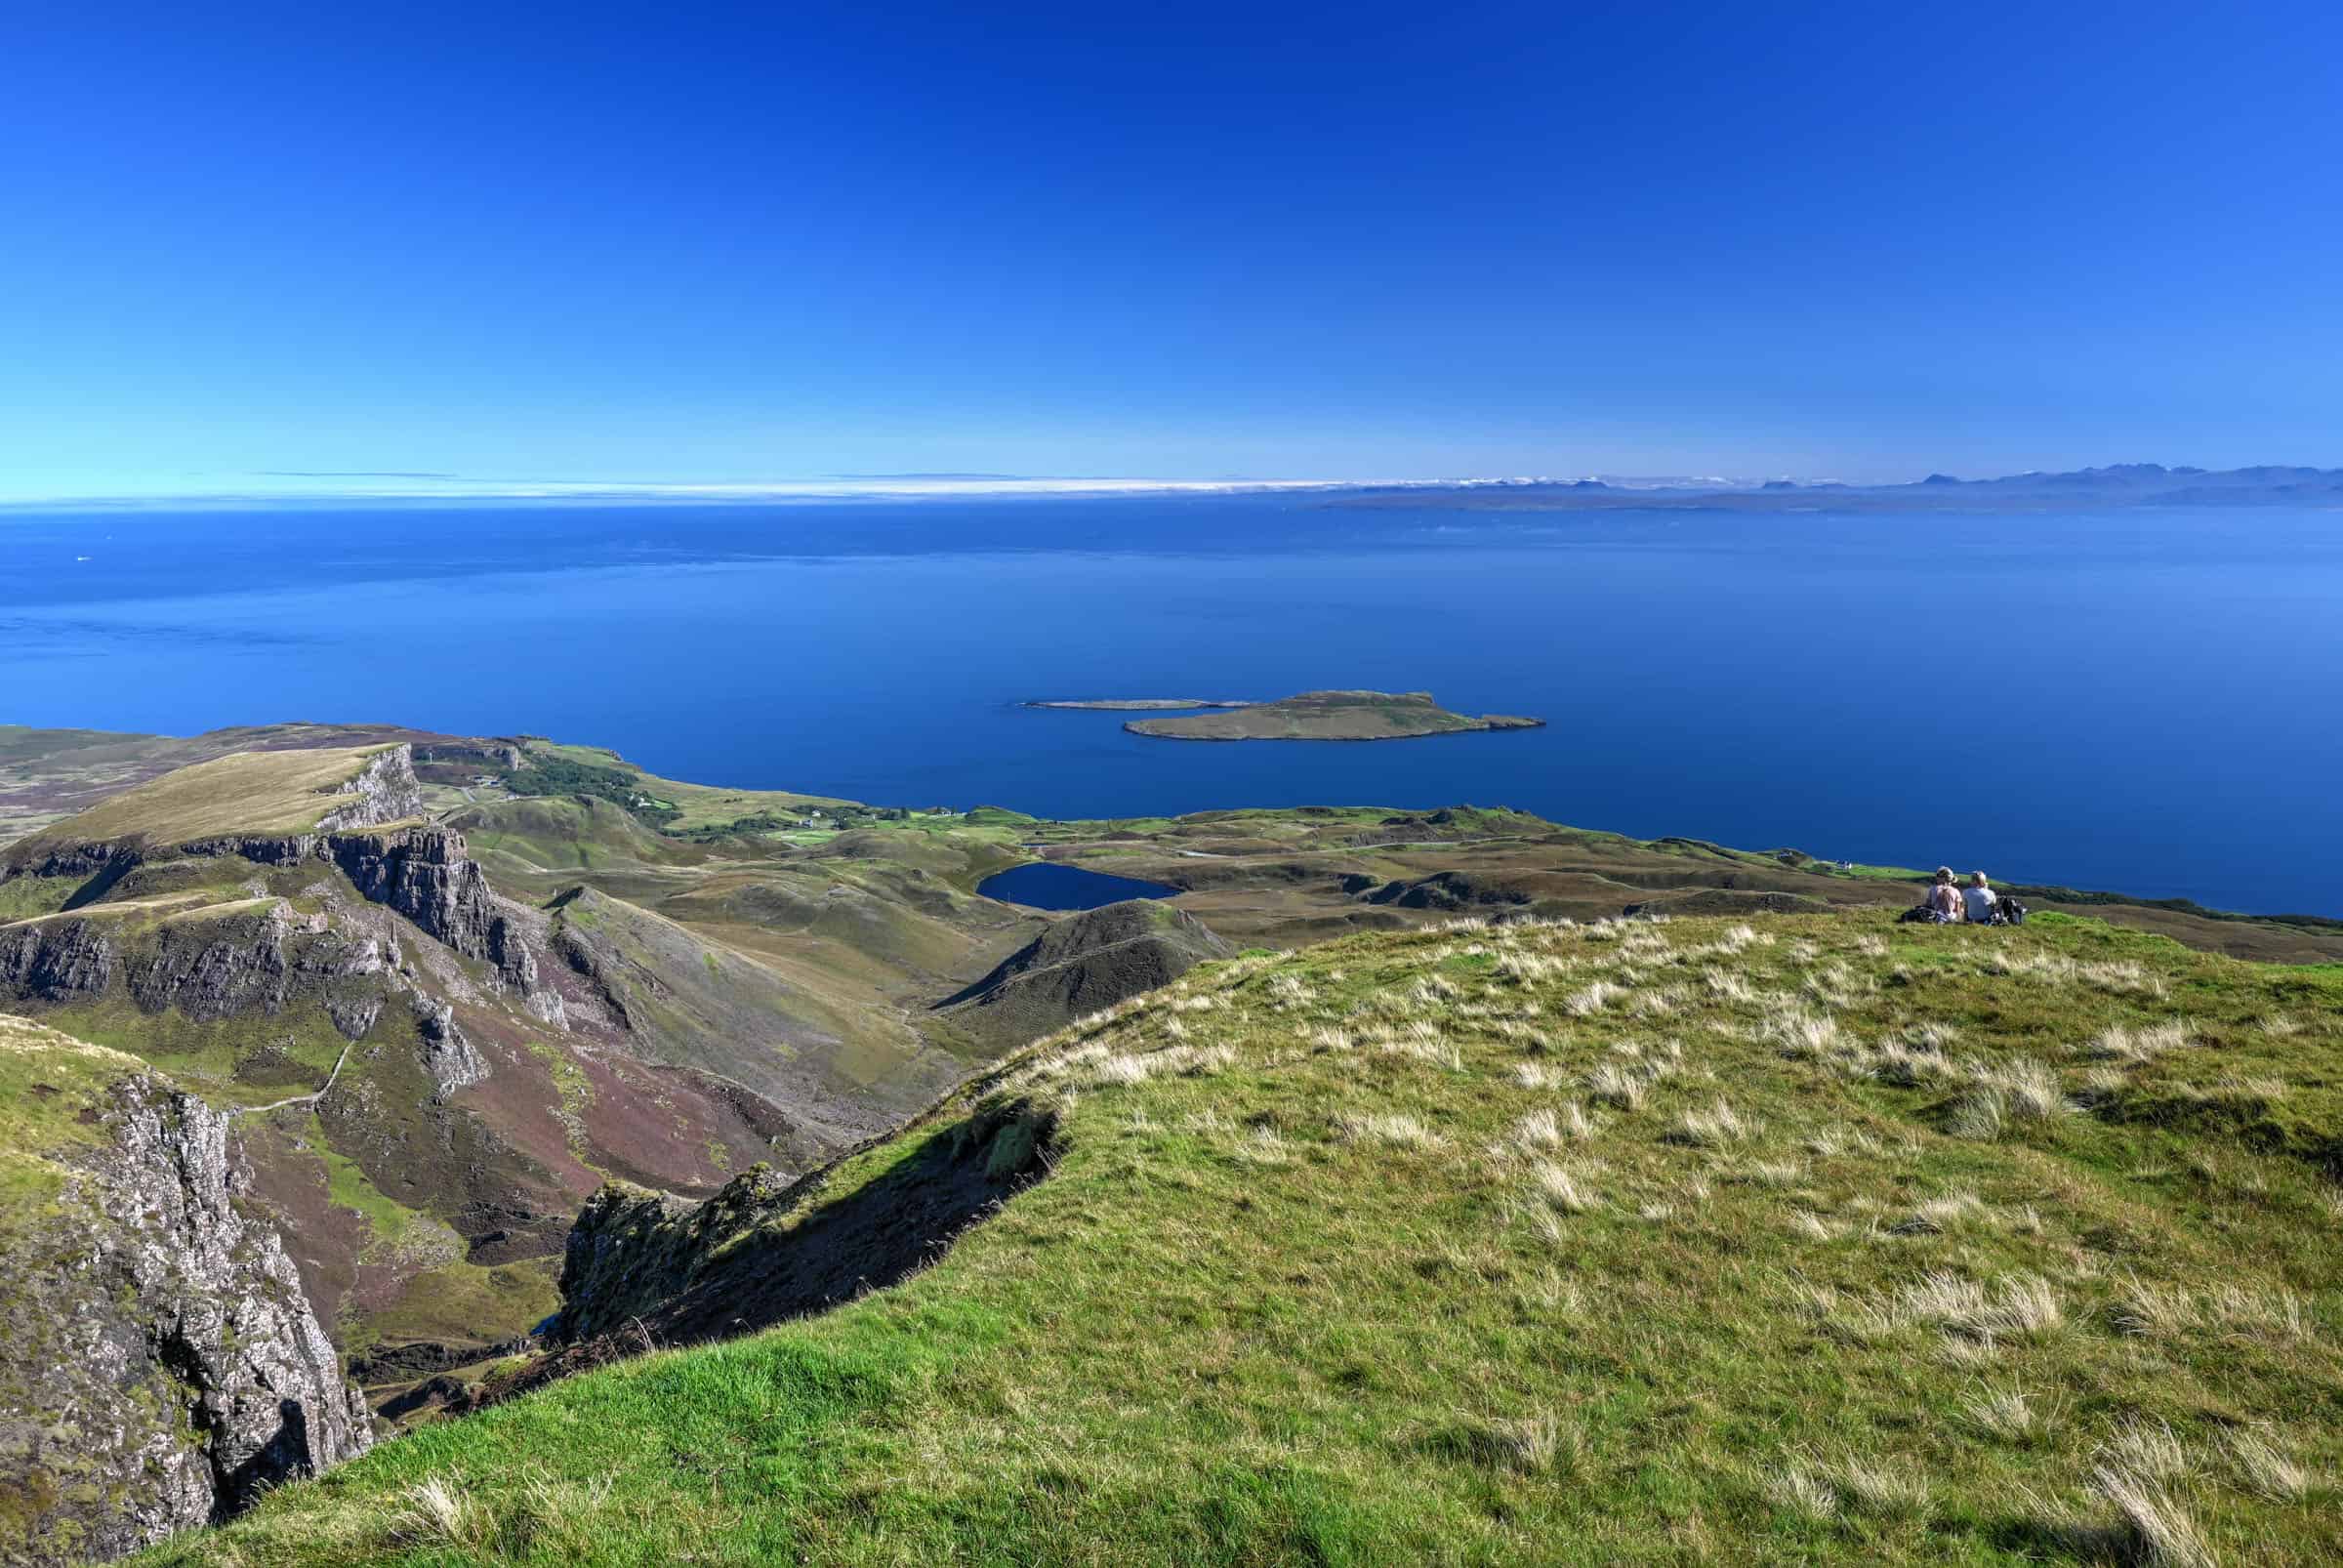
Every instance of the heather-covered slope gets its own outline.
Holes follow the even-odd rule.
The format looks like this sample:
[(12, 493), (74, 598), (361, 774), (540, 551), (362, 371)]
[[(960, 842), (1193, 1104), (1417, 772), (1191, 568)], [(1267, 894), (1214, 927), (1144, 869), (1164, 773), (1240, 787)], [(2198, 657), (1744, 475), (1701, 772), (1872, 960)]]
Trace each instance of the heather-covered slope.
[[(1028, 1052), (915, 1127), (802, 1183), (749, 1173), (697, 1212), (606, 1194), (571, 1260), (569, 1325), (591, 1337), (601, 1306), (691, 1340), (783, 1317), (750, 1338), (625, 1361), (392, 1441), (320, 1484), (290, 1487), (225, 1531), (172, 1544), (154, 1562), (1223, 1561), (2331, 1562), (2343, 1549), (2343, 970), (2247, 966), (2094, 922), (2042, 916), (2022, 929), (1899, 927), (1884, 913), (1589, 925), (1459, 921), (1208, 966)], [(941, 1259), (875, 1294), (793, 1322), (801, 1283), (920, 1252)]]

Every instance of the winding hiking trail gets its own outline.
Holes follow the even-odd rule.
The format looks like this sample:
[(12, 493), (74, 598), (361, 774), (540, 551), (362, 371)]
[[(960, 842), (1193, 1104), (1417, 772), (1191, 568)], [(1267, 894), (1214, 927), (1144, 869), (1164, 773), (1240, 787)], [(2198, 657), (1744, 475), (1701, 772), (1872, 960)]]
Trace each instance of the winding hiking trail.
[(351, 1048), (350, 1044), (346, 1043), (337, 1058), (325, 1084), (316, 1091), (292, 1096), (263, 1105), (244, 1107), (233, 1112), (235, 1116), (265, 1114), (295, 1104), (314, 1104), (321, 1100), (334, 1085)]

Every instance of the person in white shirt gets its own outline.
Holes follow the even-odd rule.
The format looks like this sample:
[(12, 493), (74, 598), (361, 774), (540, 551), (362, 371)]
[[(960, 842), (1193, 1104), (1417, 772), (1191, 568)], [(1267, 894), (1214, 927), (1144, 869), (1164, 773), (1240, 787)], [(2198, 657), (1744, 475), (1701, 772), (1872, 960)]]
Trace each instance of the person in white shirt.
[(1971, 874), (1968, 887), (1962, 890), (1966, 921), (1973, 924), (1991, 924), (1994, 919), (1998, 899), (1990, 887), (1985, 873), (1978, 871)]

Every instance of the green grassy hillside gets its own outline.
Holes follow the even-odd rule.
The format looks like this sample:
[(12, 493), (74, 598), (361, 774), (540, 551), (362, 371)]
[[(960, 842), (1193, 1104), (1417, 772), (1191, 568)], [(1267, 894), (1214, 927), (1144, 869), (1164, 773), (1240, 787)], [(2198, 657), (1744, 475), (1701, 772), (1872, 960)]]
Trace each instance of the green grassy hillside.
[(711, 1258), (773, 1255), (741, 1278), (787, 1279), (793, 1250), (902, 1249), (885, 1217), (943, 1170), (964, 1127), (1048, 1126), (1048, 1170), (928, 1269), (837, 1309), (728, 1342), (639, 1357), (417, 1432), (147, 1560), (174, 1564), (1331, 1561), (2333, 1562), (2343, 1547), (2343, 970), (2248, 966), (2095, 922), (2043, 916), (2020, 930), (1897, 926), (1880, 913), (1595, 926), (1457, 922), (1217, 964), (1048, 1041), (808, 1190), (744, 1179), (698, 1221)]
[(57, 830), (86, 844), (131, 839), (166, 846), (223, 834), (300, 834), (314, 830), (329, 813), (351, 805), (350, 797), (339, 793), (390, 748), (380, 745), (304, 750), (242, 752), (195, 763), (119, 793), (78, 814)]

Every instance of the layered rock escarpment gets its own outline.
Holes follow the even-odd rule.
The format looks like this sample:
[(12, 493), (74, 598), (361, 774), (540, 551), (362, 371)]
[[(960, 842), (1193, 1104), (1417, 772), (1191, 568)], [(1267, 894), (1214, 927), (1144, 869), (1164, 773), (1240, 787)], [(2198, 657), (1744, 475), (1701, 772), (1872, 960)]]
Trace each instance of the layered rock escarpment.
[(0, 1295), (0, 1561), (39, 1564), (103, 1560), (236, 1511), (267, 1489), (354, 1457), (372, 1443), (372, 1418), (345, 1377), (275, 1232), (238, 1210), (249, 1176), (232, 1147), (229, 1119), (124, 1057), (9, 1018), (0, 1051), (27, 1108), (24, 1135), (48, 1150), (14, 1149), (0, 1223), (11, 1266)]
[[(285, 944), (295, 920), (278, 900), (267, 907), (145, 908), (134, 933), (125, 928), (125, 906), (76, 897), (71, 911), (0, 928), (0, 989), (50, 1003), (104, 992), (120, 973), (138, 1004), (148, 1012), (174, 1006), (198, 1020), (282, 1008), (288, 971)], [(500, 981), (532, 1001), (542, 989), (536, 957), (514, 915), (500, 904), (459, 834), (435, 827), (386, 831), (204, 841), (180, 846), (179, 855), (199, 858), (233, 856), (269, 868), (319, 860), (337, 866), (361, 897), (393, 910), (457, 953), (490, 964)], [(170, 868), (153, 857), (98, 854), (103, 846), (87, 846), (72, 863), (94, 865), (114, 884), (141, 866), (140, 881)], [(355, 1039), (373, 1019), (353, 1015), (343, 1031)], [(364, 953), (350, 954), (348, 972), (365, 972)]]

